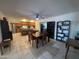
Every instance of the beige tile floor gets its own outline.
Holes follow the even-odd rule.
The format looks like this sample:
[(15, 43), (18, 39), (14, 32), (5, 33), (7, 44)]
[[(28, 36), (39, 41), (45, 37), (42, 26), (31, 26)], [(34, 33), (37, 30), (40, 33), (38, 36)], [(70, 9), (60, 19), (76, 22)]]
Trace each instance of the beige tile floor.
[[(15, 33), (17, 34), (13, 34), (13, 38), (14, 38), (12, 42), (11, 49), (10, 51), (7, 47), (4, 51), (4, 55), (1, 56), (0, 54), (0, 59), (64, 59), (66, 48), (65, 49), (65, 44), (54, 40), (52, 38), (51, 41), (49, 43), (42, 47), (41, 45), (40, 48), (37, 49), (35, 46), (35, 44), (33, 44), (33, 47), (28, 41), (28, 37), (26, 36), (21, 36), (20, 33)], [(68, 59), (79, 59), (79, 50), (76, 50), (72, 48), (70, 48), (68, 56)]]

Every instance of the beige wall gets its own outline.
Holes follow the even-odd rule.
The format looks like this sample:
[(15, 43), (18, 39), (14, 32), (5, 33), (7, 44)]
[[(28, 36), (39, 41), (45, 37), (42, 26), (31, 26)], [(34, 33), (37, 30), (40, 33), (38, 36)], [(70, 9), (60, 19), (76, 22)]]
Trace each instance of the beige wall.
[(10, 23), (15, 23), (20, 22), (21, 18), (17, 18), (9, 16), (6, 16), (9, 23), (9, 26), (10, 30), (13, 30), (11, 28), (11, 24)]
[(40, 23), (41, 22), (37, 21), (35, 23), (35, 29), (40, 31)]
[(0, 10), (0, 19), (4, 19), (2, 18), (5, 16)]

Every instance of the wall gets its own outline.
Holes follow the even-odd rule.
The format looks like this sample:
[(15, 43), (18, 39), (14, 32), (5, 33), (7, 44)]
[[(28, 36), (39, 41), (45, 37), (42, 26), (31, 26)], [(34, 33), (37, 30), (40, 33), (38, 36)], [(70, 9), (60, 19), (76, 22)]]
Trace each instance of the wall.
[(40, 23), (41, 22), (37, 21), (35, 23), (35, 29), (40, 31)]
[[(11, 24), (10, 23), (15, 23), (20, 22), (18, 21), (22, 19), (21, 18), (17, 18), (9, 16), (6, 16), (9, 23), (9, 29), (12, 31)], [(15, 30), (14, 29), (14, 31), (15, 31)]]
[[(50, 21), (54, 21), (57, 22), (58, 21), (70, 20), (71, 22), (70, 36), (71, 38), (74, 38), (75, 35), (77, 30), (78, 31), (79, 28), (79, 20), (78, 20), (79, 19), (79, 12), (68, 13), (68, 14), (60, 15), (61, 16), (51, 17), (46, 19), (42, 19), (42, 20), (40, 20), (40, 22), (50, 22)], [(55, 26), (55, 38), (54, 39), (56, 39), (56, 26)], [(55, 25), (56, 25), (56, 24)]]
[(0, 10), (0, 19), (4, 19), (2, 18), (5, 16)]

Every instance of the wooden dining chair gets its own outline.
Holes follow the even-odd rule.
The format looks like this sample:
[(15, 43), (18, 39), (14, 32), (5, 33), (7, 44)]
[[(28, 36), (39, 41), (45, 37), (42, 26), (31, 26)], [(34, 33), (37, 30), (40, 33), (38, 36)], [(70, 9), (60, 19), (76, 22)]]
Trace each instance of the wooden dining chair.
[(2, 46), (1, 47), (3, 51), (1, 54), (2, 56), (4, 53), (4, 49), (9, 48), (9, 52), (11, 49), (11, 40), (9, 39), (5, 39), (7, 40), (2, 41)]
[(42, 39), (44, 44), (47, 44), (45, 43), (49, 42), (49, 39), (47, 42), (48, 36), (48, 34), (46, 30), (44, 31), (43, 31), (42, 35), (43, 35)]
[(68, 52), (70, 47), (72, 47), (76, 49), (79, 49), (79, 42), (78, 44), (79, 41), (74, 39), (69, 38), (66, 43), (66, 49), (67, 47), (65, 55), (65, 59), (67, 59)]
[[(31, 43), (33, 47), (33, 43), (34, 41), (35, 43), (34, 44), (36, 44), (37, 37), (35, 37), (32, 33), (31, 36)], [(37, 44), (38, 46), (38, 43)]]
[(29, 32), (28, 34), (28, 38), (31, 45), (32, 44), (33, 47), (33, 43), (37, 38), (35, 36), (34, 37), (32, 32)]
[(4, 16), (2, 21), (1, 19), (0, 22), (0, 26), (1, 32), (2, 36), (1, 34), (2, 38), (0, 39), (2, 39), (0, 44), (1, 52), (2, 50), (1, 54), (5, 53), (4, 52), (5, 47), (11, 47), (11, 42), (13, 39), (12, 32), (10, 31), (8, 22), (6, 18)]
[(37, 37), (36, 42), (37, 45), (41, 45), (44, 46), (47, 42), (46, 43), (47, 39), (47, 35), (46, 32), (41, 32), (43, 33), (39, 33), (41, 34)]

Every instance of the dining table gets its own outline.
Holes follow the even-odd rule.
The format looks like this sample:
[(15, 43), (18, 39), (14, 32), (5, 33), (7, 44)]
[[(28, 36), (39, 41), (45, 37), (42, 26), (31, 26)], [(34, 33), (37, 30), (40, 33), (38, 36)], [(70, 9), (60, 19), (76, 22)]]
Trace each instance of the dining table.
[(43, 47), (44, 45), (44, 41), (45, 43), (48, 38), (48, 43), (50, 41), (48, 36), (47, 33), (36, 32), (36, 33), (32, 35), (35, 37), (36, 41), (36, 48), (38, 48), (39, 41), (41, 41)]
[[(30, 43), (32, 41), (30, 40), (35, 40), (36, 48), (38, 48), (39, 42), (40, 40), (42, 44), (42, 46), (43, 46), (46, 39), (48, 39), (48, 43), (50, 41), (48, 37), (47, 32), (42, 32), (42, 33), (39, 31), (38, 31), (34, 33), (33, 34), (30, 30), (29, 32), (29, 36), (28, 34), (29, 40)], [(33, 38), (32, 39), (30, 38), (32, 35)]]

